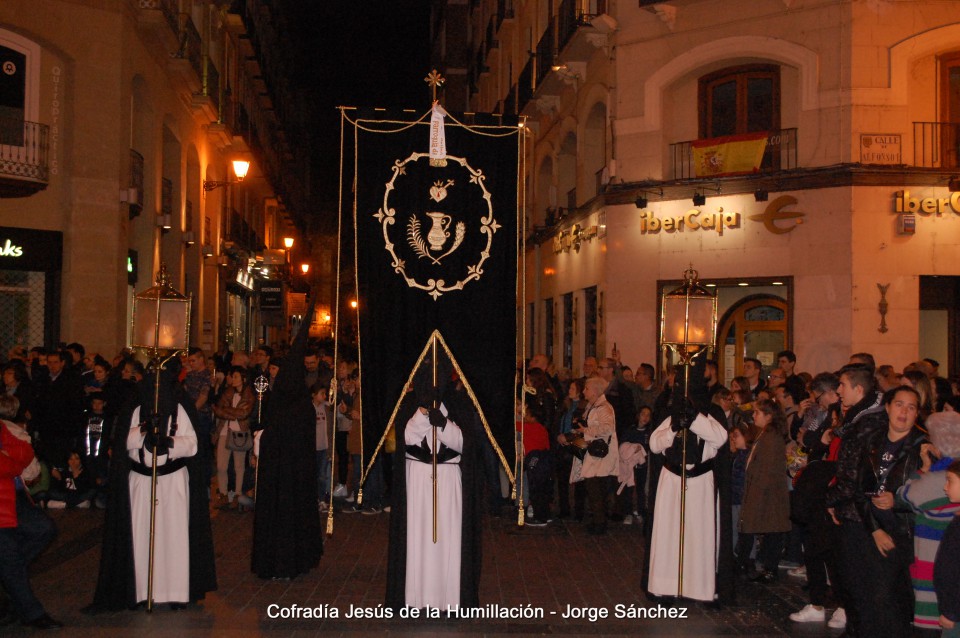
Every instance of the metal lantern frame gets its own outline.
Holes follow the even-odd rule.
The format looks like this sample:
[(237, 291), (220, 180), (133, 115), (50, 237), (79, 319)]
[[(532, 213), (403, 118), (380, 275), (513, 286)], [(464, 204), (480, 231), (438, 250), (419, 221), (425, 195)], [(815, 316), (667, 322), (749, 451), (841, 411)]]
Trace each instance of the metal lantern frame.
[[(155, 429), (159, 429), (159, 421), (156, 417), (159, 411), (160, 377), (167, 363), (182, 352), (187, 351), (189, 347), (191, 299), (174, 289), (171, 285), (165, 264), (161, 264), (156, 280), (156, 285), (135, 295), (133, 299), (133, 336), (131, 346), (144, 351), (150, 359), (149, 366), (154, 372), (154, 403), (150, 422)], [(157, 449), (154, 443), (151, 467), (151, 500), (148, 575), (147, 612), (153, 611), (153, 593), (155, 546), (157, 471)]]
[[(684, 372), (684, 404), (689, 400), (689, 371), (694, 359), (714, 349), (717, 329), (717, 295), (700, 284), (697, 271), (690, 267), (684, 273), (684, 281), (681, 286), (669, 292), (664, 292), (661, 297), (660, 332), (660, 346), (665, 364), (669, 363), (667, 352), (671, 351), (676, 354)], [(678, 598), (683, 592), (683, 569), (685, 534), (687, 451), (688, 427), (682, 427), (680, 431), (682, 450), (680, 502), (680, 519), (678, 565)]]

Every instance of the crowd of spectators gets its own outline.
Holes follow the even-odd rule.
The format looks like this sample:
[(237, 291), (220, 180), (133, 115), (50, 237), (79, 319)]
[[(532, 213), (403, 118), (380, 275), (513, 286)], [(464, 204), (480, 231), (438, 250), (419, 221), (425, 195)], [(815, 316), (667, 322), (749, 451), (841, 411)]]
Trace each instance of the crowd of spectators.
[[(754, 357), (742, 360), (742, 374), (721, 385), (716, 362), (706, 361), (704, 374), (712, 407), (697, 406), (720, 419), (729, 433), (729, 452), (717, 458), (729, 480), (718, 481), (718, 502), (729, 508), (737, 578), (765, 585), (783, 578), (806, 580), (810, 603), (789, 616), (796, 623), (820, 622), (857, 636), (906, 636), (925, 632), (956, 631), (959, 602), (955, 577), (960, 559), (955, 545), (939, 547), (951, 523), (956, 529), (960, 504), (948, 491), (960, 468), (960, 398), (956, 381), (940, 377), (936, 360), (915, 361), (899, 371), (891, 365), (877, 365), (870, 353), (857, 353), (835, 371), (800, 372), (794, 352), (782, 351), (767, 365)], [(645, 363), (632, 371), (614, 350), (607, 359), (586, 358), (580, 378), (558, 369), (541, 353), (526, 362), (526, 411), (517, 429), (535, 434), (533, 423), (548, 430), (552, 459), (545, 463), (539, 436), (530, 436), (525, 474), (529, 487), (527, 525), (544, 526), (561, 517), (585, 522), (589, 533), (604, 534), (608, 521), (639, 525), (649, 535), (648, 514), (655, 490), (649, 442), (652, 430), (671, 415), (668, 408), (678, 370), (667, 370), (658, 384), (653, 366)], [(601, 471), (589, 470), (602, 464), (586, 449), (599, 438), (621, 453), (605, 457)], [(544, 482), (535, 466), (554, 468), (555, 482)], [(603, 487), (589, 487), (602, 475)]]
[[(911, 624), (922, 630), (955, 630), (960, 617), (957, 587), (957, 487), (960, 450), (960, 399), (957, 384), (938, 375), (938, 363), (929, 359), (911, 363), (899, 371), (891, 365), (877, 365), (869, 353), (857, 353), (836, 371), (798, 372), (796, 355), (786, 350), (766, 364), (752, 357), (742, 361), (742, 374), (721, 385), (716, 363), (707, 360), (704, 373), (713, 413), (729, 433), (729, 452), (718, 457), (730, 479), (719, 484), (732, 524), (732, 546), (739, 577), (765, 585), (783, 578), (807, 579), (809, 603), (789, 617), (796, 623), (820, 622), (854, 635), (911, 635)], [(627, 367), (615, 348), (610, 357), (585, 359), (579, 378), (559, 370), (541, 353), (527, 361), (516, 427), (523, 445), (522, 499), (526, 526), (544, 527), (561, 517), (585, 523), (588, 534), (606, 535), (611, 524), (634, 525), (648, 535), (653, 492), (650, 435), (667, 417), (678, 369), (667, 369), (658, 383), (653, 365)], [(40, 467), (27, 486), (35, 500), (50, 508), (105, 507), (110, 443), (115, 433), (127, 431), (116, 419), (124, 404), (137, 398), (144, 366), (127, 350), (108, 360), (73, 343), (54, 350), (13, 348), (2, 367), (4, 391), (20, 405), (12, 420), (30, 433)], [(210, 356), (197, 347), (184, 354), (179, 389), (200, 416), (195, 425), (215, 506), (226, 510), (255, 507), (256, 437), (284, 353), (262, 344), (249, 354), (222, 348)], [(345, 513), (378, 514), (389, 509), (391, 465), (396, 443), (390, 436), (364, 478), (362, 505), (357, 502), (363, 471), (360, 428), (354, 426), (361, 414), (360, 374), (355, 362), (334, 360), (321, 348), (308, 350), (302, 363), (316, 414), (317, 506), (322, 512), (337, 502)], [(487, 449), (491, 505), (502, 505), (504, 496), (493, 453)]]

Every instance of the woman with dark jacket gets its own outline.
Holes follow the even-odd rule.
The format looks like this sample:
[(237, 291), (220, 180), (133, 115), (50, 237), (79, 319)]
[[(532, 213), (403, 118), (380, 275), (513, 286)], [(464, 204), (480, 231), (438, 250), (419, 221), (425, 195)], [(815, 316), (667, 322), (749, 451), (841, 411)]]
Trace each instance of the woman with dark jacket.
[(843, 572), (858, 575), (857, 586), (849, 588), (856, 614), (848, 614), (848, 633), (861, 636), (907, 637), (911, 635), (913, 599), (909, 567), (913, 559), (912, 512), (895, 504), (894, 495), (910, 475), (921, 466), (920, 447), (926, 440), (924, 433), (916, 427), (921, 408), (920, 396), (913, 388), (902, 386), (889, 390), (883, 397), (886, 427), (868, 429), (849, 446), (843, 446), (837, 467), (837, 480), (831, 500), (835, 504), (834, 515), (841, 527)]
[(768, 399), (762, 399), (754, 403), (753, 419), (756, 430), (756, 438), (747, 460), (742, 507), (740, 512), (739, 533), (736, 553), (741, 571), (747, 570), (750, 553), (756, 536), (763, 535), (758, 556), (763, 568), (752, 578), (756, 581), (766, 583), (775, 582), (780, 554), (783, 548), (784, 536), (791, 529), (788, 491), (785, 466), (786, 422), (782, 411), (777, 404)]

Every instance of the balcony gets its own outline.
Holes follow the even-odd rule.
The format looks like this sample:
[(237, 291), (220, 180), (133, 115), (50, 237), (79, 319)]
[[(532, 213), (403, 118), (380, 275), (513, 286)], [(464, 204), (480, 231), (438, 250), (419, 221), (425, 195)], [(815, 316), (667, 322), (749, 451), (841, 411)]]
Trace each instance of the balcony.
[[(770, 131), (766, 147), (758, 173), (762, 174), (797, 168), (797, 128)], [(670, 144), (673, 169), (672, 179), (676, 180), (695, 179), (699, 176), (695, 175), (692, 147), (694, 140)]]
[(960, 124), (956, 123), (936, 122), (914, 122), (914, 166), (922, 168), (951, 169), (960, 168)]
[(496, 28), (499, 29), (504, 19), (512, 19), (515, 17), (514, 10), (514, 4), (513, 0), (497, 0)]
[(167, 53), (174, 53), (178, 50), (180, 39), (180, 22), (178, 0), (139, 0), (138, 4), (140, 11), (138, 15), (138, 21), (151, 32), (157, 40), (160, 47)]
[(49, 171), (48, 166), (48, 126), (15, 118), (0, 118), (0, 197), (21, 197), (28, 196), (45, 189), (48, 184)]
[(585, 12), (582, 7), (583, 3), (578, 0), (562, 0), (557, 12), (557, 49), (563, 62), (586, 62), (600, 46), (606, 44), (607, 34), (615, 28), (615, 22), (608, 16), (603, 20), (597, 19), (607, 13), (607, 0), (592, 0)]
[(518, 82), (516, 86), (516, 107), (518, 113), (524, 113), (526, 108), (530, 104), (533, 97), (535, 88), (534, 79), (535, 58), (530, 58), (518, 77)]
[(485, 40), (485, 54), (489, 56), (490, 50), (499, 49), (499, 42), (497, 38), (497, 23), (496, 25), (497, 16), (491, 16), (487, 26)]
[(545, 78), (550, 74), (555, 58), (556, 50), (555, 27), (555, 23), (551, 21), (537, 45), (535, 55), (535, 73), (533, 85), (535, 88), (539, 88)]

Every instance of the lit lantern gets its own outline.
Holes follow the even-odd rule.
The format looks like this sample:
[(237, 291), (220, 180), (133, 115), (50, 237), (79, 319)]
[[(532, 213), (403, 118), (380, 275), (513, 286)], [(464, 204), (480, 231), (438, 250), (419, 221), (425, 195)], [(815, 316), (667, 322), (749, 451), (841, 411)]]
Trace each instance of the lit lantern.
[(692, 355), (705, 348), (712, 348), (715, 344), (717, 321), (717, 296), (699, 283), (697, 271), (691, 268), (684, 272), (684, 284), (672, 291), (662, 293), (660, 348), (668, 348), (677, 353), (683, 363), (687, 363)]
[(161, 353), (172, 353), (181, 350), (187, 350), (189, 346), (190, 311), (191, 299), (176, 291), (170, 284), (165, 264), (161, 264), (155, 286), (143, 291), (135, 296), (133, 302), (133, 339), (131, 346), (149, 351), (154, 358)]

